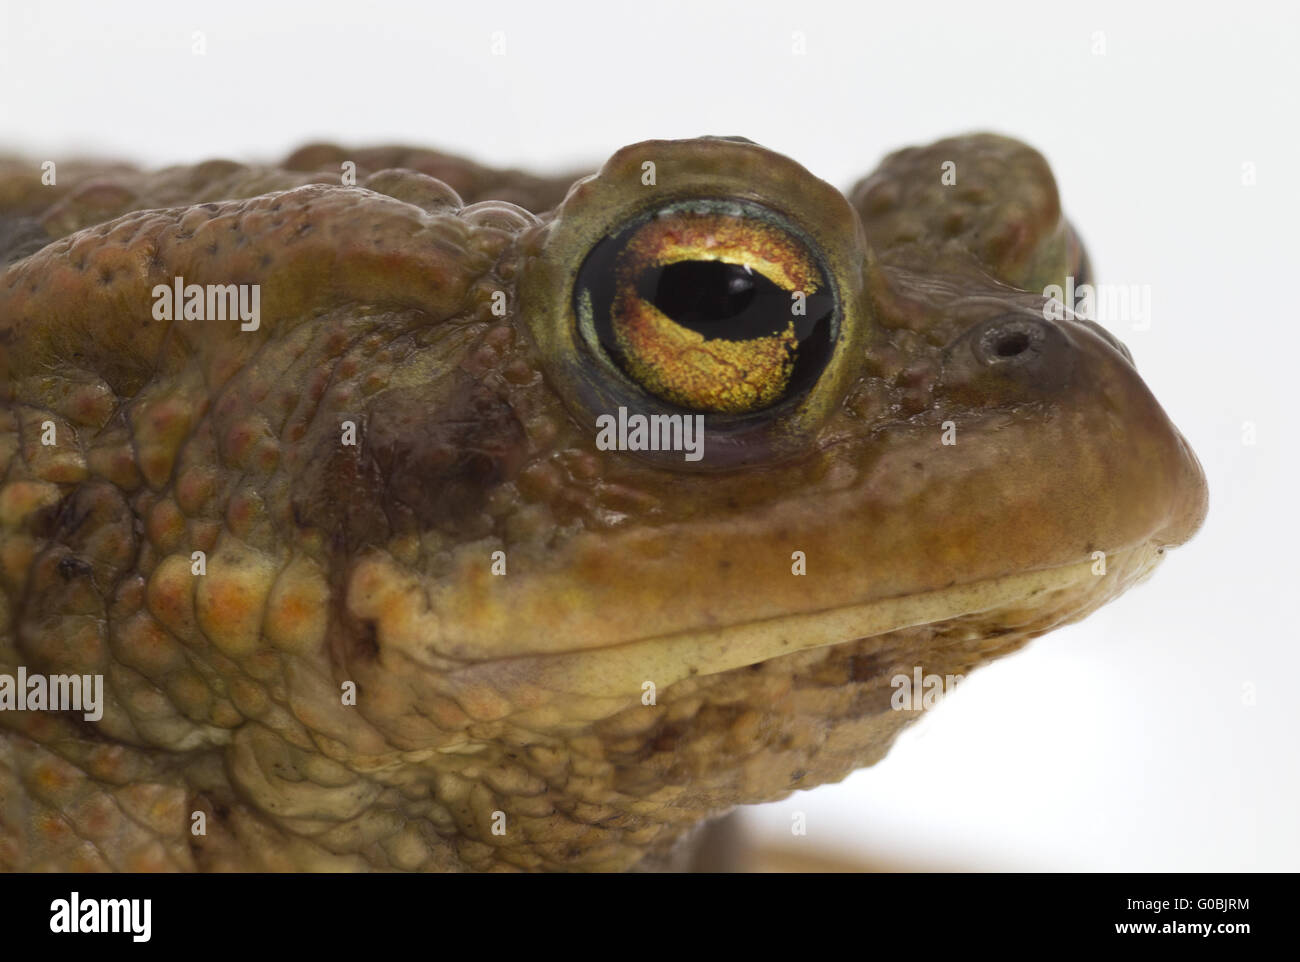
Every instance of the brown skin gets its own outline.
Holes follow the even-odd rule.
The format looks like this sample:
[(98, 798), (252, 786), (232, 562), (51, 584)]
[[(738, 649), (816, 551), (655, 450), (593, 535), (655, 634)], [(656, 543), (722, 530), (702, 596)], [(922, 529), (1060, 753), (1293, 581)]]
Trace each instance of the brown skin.
[[(60, 166), (58, 187), (41, 187), (35, 165), (0, 164), (0, 487), (0, 672), (103, 672), (106, 707), (98, 724), (71, 713), (0, 711), (0, 869), (619, 869), (679, 864), (690, 828), (737, 805), (780, 798), (877, 761), (917, 711), (891, 711), (893, 675), (967, 673), (1120, 594), (1198, 528), (1207, 504), (1198, 462), (1114, 340), (1090, 322), (1042, 320), (1042, 288), (1084, 268), (1043, 158), (1017, 141), (977, 134), (894, 155), (846, 198), (787, 159), (741, 140), (654, 141), (627, 147), (581, 184), (491, 171), (428, 151), (304, 148), (278, 170), (218, 162), (146, 174), (124, 167)], [(840, 338), (808, 394), (735, 427), (707, 417), (704, 462), (598, 449), (594, 418), (623, 404), (653, 411), (656, 403), (580, 349), (571, 306), (576, 273), (590, 246), (648, 206), (701, 197), (747, 199), (779, 212), (818, 248), (840, 295)], [(229, 321), (153, 321), (151, 289), (179, 275), (192, 284), (260, 283), (261, 329), (245, 333)], [(337, 186), (342, 161), (356, 162), (358, 188)], [(958, 187), (939, 182), (945, 160), (956, 162)], [(41, 445), (42, 422), (55, 422), (58, 444)], [(343, 421), (357, 425), (358, 444), (341, 444)], [(191, 552), (202, 550), (207, 574), (191, 574)], [(191, 834), (192, 813), (205, 813), (206, 835)], [(804, 552), (807, 575), (792, 574), (792, 553)], [(490, 573), (500, 550), (509, 573)]]

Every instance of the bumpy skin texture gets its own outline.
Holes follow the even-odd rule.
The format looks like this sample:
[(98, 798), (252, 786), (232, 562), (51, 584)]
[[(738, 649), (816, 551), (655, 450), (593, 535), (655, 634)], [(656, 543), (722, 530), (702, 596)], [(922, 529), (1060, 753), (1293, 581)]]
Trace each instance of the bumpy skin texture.
[[(1199, 526), (1207, 502), (1200, 467), (1111, 336), (1085, 321), (1043, 321), (1041, 288), (1084, 266), (1043, 158), (1014, 140), (979, 134), (895, 154), (845, 197), (784, 158), (737, 139), (645, 143), (619, 151), (593, 180), (532, 178), (420, 150), (305, 147), (276, 169), (216, 162), (146, 174), (124, 166), (61, 165), (56, 188), (41, 186), (37, 164), (0, 165), (0, 672), (103, 673), (107, 706), (98, 724), (71, 713), (0, 711), (0, 868), (78, 870), (620, 869), (672, 865), (692, 827), (731, 808), (832, 781), (878, 759), (915, 712), (890, 710), (895, 674), (963, 674), (1121, 593)], [(627, 212), (668, 197), (746, 197), (783, 211), (820, 244), (843, 290), (843, 336), (821, 387), (769, 437), (735, 443), (709, 471), (596, 447), (591, 398), (609, 385), (568, 340), (567, 299), (582, 251)], [(152, 288), (179, 275), (189, 284), (261, 284), (261, 326), (151, 319)], [(991, 348), (1006, 331), (1034, 332), (1034, 349), (1006, 358)], [(357, 164), (357, 187), (339, 185), (342, 162)], [(207, 552), (207, 574), (191, 574), (191, 552)], [(342, 422), (358, 425), (357, 445), (340, 444)], [(808, 575), (791, 574), (793, 551), (806, 553)], [(956, 163), (958, 185), (941, 184), (943, 162)], [(509, 559), (505, 577), (490, 574), (494, 551)], [(1104, 577), (1091, 571), (1097, 550), (1109, 555)], [(657, 184), (643, 183), (644, 161), (657, 163)], [(59, 443), (40, 443), (51, 420)]]

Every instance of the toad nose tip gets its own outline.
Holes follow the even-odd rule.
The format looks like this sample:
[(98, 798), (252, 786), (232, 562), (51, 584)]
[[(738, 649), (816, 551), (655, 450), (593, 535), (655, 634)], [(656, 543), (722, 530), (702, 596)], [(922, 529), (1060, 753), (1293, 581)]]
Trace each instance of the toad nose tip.
[(1176, 547), (1189, 541), (1201, 527), (1208, 511), (1208, 483), (1199, 460), (1184, 437), (1175, 430), (1175, 496), (1172, 501), (1168, 523), (1155, 535), (1154, 542), (1160, 548)]

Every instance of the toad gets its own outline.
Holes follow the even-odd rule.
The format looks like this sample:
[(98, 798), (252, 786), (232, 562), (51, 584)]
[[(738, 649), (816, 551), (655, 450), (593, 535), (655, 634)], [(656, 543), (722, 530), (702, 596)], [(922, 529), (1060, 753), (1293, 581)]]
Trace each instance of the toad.
[[(900, 678), (956, 678), (1090, 612), (1136, 584), (1199, 528), (1208, 502), (1201, 466), (1111, 333), (1066, 311), (1044, 311), (1047, 287), (1087, 283), (1088, 263), (1043, 157), (1017, 140), (979, 133), (898, 152), (845, 195), (785, 157), (738, 137), (643, 142), (618, 150), (596, 174), (575, 179), (499, 171), (427, 150), (307, 146), (276, 167), (218, 161), (151, 172), (110, 164), (0, 164), (0, 676), (46, 679), (44, 704), (0, 709), (0, 867), (10, 870), (612, 870), (682, 866), (699, 827), (736, 806), (782, 798), (874, 763), (929, 703), (896, 700)], [(99, 706), (56, 704), (72, 677), (102, 680)]]

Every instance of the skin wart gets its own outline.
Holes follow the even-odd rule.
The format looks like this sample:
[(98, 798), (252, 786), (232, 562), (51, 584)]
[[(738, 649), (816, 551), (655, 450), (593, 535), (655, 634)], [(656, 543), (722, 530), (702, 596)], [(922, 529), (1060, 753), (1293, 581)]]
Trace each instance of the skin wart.
[[(273, 168), (214, 162), (147, 173), (124, 165), (66, 164), (46, 187), (37, 165), (0, 160), (0, 672), (103, 675), (103, 719), (72, 712), (0, 710), (0, 868), (8, 870), (610, 870), (682, 866), (698, 827), (738, 805), (774, 800), (876, 762), (919, 711), (891, 709), (894, 675), (962, 675), (1060, 625), (1080, 619), (1141, 579), (1200, 526), (1208, 498), (1200, 466), (1113, 336), (1086, 320), (1044, 320), (1042, 288), (1088, 271), (1043, 157), (1016, 140), (977, 134), (895, 153), (845, 196), (781, 155), (732, 137), (627, 146), (589, 178), (538, 178), (416, 149), (307, 147)], [(598, 447), (595, 417), (618, 410), (671, 410), (583, 335), (583, 263), (599, 241), (681, 203), (734, 227), (767, 210), (792, 263), (816, 263), (834, 290), (834, 333), (808, 386), (782, 406), (705, 416), (705, 459)], [(184, 283), (260, 285), (260, 327), (219, 320), (155, 320), (153, 289)], [(638, 301), (650, 338), (670, 323)], [(707, 228), (686, 255), (711, 258)], [(649, 349), (632, 375), (674, 353)], [(356, 163), (356, 186), (339, 184), (343, 162)], [(794, 285), (771, 267), (780, 297)]]

